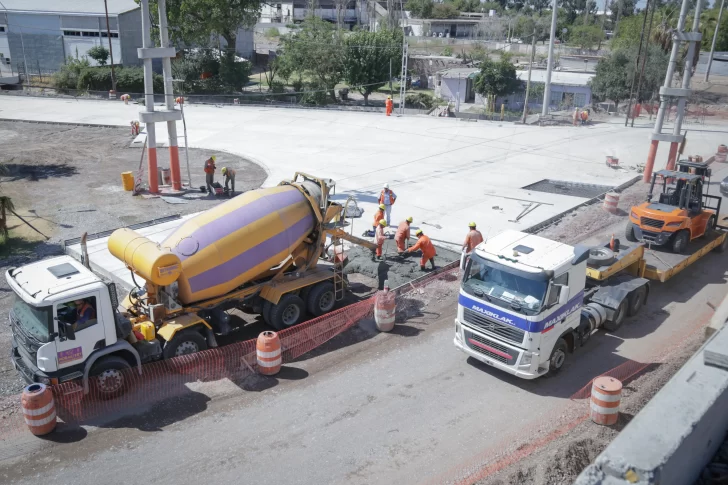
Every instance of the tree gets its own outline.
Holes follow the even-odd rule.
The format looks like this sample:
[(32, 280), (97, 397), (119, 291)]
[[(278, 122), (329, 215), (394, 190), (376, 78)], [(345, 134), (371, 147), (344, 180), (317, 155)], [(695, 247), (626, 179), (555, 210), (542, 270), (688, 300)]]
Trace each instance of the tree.
[(302, 27), (297, 33), (284, 35), (280, 40), (284, 50), (280, 57), (285, 64), (292, 67), (298, 73), (314, 79), (316, 85), (329, 91), (333, 100), (336, 101), (335, 86), (343, 78), (344, 64), (344, 47), (343, 37), (332, 24), (315, 17), (310, 17), (303, 22)]
[(480, 71), (476, 76), (474, 82), (474, 91), (482, 96), (501, 96), (511, 94), (519, 90), (521, 83), (517, 76), (515, 67), (510, 61), (507, 56), (502, 56), (498, 62), (488, 58), (482, 61), (480, 65)]
[(434, 5), (432, 14), (433, 18), (438, 19), (447, 19), (456, 18), (461, 14), (452, 4), (446, 3), (438, 3)]
[(630, 65), (634, 65), (634, 60), (630, 59), (625, 51), (620, 50), (611, 53), (598, 62), (595, 75), (590, 81), (593, 96), (598, 100), (604, 101), (609, 100), (614, 101), (616, 106), (622, 101), (629, 97), (631, 78), (629, 75), (630, 69)]
[[(234, 53), (237, 37), (237, 32), (240, 27), (253, 27), (260, 16), (261, 4), (260, 0), (168, 0), (166, 4), (170, 35), (175, 40), (188, 45), (208, 45), (212, 36), (221, 36), (225, 41), (229, 50)], [(158, 23), (158, 9), (156, 0), (150, 0), (150, 9), (156, 25)]]
[(410, 11), (414, 17), (423, 19), (427, 19), (432, 18), (434, 4), (433, 0), (408, 0), (405, 6), (406, 10)]
[[(702, 50), (709, 51), (711, 47), (720, 5), (720, 1), (716, 1), (713, 8), (704, 12), (701, 16), (701, 28), (703, 35), (701, 46)], [(721, 20), (721, 24), (717, 32), (716, 51), (728, 51), (728, 12), (724, 9), (723, 15)]]
[(98, 65), (105, 66), (106, 64), (110, 54), (108, 50), (104, 47), (100, 45), (96, 45), (87, 51), (87, 55), (96, 61)]
[(540, 15), (544, 9), (548, 9), (551, 4), (552, 3), (548, 0), (527, 0), (527, 4)]
[(391, 65), (393, 76), (400, 75), (402, 51), (402, 31), (398, 29), (382, 29), (376, 32), (357, 31), (347, 37), (345, 41), (344, 69), (343, 70), (344, 78), (352, 87), (356, 87), (364, 98), (365, 105), (368, 105), (368, 98), (371, 93), (385, 85), (389, 77), (389, 70)]
[(597, 44), (601, 42), (604, 38), (604, 33), (600, 27), (595, 25), (587, 26), (584, 25), (572, 27), (569, 33), (569, 38), (571, 42), (576, 44), (582, 49), (592, 49)]

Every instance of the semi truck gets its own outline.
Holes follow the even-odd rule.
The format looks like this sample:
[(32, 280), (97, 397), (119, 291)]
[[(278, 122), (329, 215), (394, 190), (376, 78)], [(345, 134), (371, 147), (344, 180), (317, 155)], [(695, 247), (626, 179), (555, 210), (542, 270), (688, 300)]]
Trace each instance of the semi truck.
[(455, 327), (454, 346), (473, 358), (523, 379), (557, 374), (563, 367), (569, 354), (585, 344), (599, 327), (615, 333), (627, 318), (640, 312), (651, 291), (650, 281), (666, 281), (712, 251), (723, 252), (728, 248), (727, 228), (719, 227), (697, 243), (693, 242), (688, 255), (663, 254), (655, 256), (641, 243), (623, 243), (614, 239), (600, 247), (572, 246), (535, 235), (509, 230), (495, 236), (477, 246), (464, 260)]
[[(248, 192), (190, 218), (171, 231), (160, 244), (128, 228), (116, 229), (108, 239), (108, 251), (129, 270), (134, 286), (119, 305), (116, 284), (91, 269), (87, 252), (80, 261), (67, 255), (40, 261), (6, 271), (6, 279), (16, 298), (10, 313), (13, 365), (27, 381), (53, 384), (80, 379), (87, 394), (91, 382), (101, 397), (113, 397), (125, 391), (125, 370), (135, 368), (141, 375), (143, 363), (192, 353), (218, 346), (216, 338), (235, 329), (227, 312), (238, 307), (261, 314), (268, 325), (280, 330), (296, 325), (308, 315), (319, 316), (331, 311), (348, 289), (344, 271), (343, 239), (373, 249), (373, 243), (352, 236), (343, 229), (345, 218), (344, 207), (328, 198), (335, 185), (333, 181), (297, 172), (291, 181), (283, 181), (277, 186)], [(320, 262), (328, 253), (333, 248), (333, 261)]]

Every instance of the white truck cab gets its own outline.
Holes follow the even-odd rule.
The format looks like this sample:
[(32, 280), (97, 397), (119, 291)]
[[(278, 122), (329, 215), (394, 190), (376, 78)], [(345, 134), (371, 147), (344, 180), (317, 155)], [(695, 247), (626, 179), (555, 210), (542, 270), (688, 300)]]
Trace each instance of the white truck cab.
[(580, 325), (580, 310), (584, 300), (586, 260), (574, 262), (574, 247), (534, 235), (513, 231), (505, 231), (480, 244), (466, 259), (460, 291), (454, 343), (461, 350), (475, 359), (525, 379), (533, 379), (563, 365), (568, 349), (561, 344), (573, 347), (573, 331)]
[(141, 360), (138, 352), (125, 338), (131, 330), (130, 323), (118, 315), (116, 290), (113, 283), (106, 283), (79, 262), (69, 256), (62, 256), (36, 262), (19, 268), (12, 268), (6, 272), (6, 279), (13, 291), (15, 300), (10, 313), (10, 322), (12, 329), (12, 363), (27, 382), (54, 384), (82, 377), (88, 393), (88, 375), (100, 375), (100, 386), (107, 384), (106, 392), (115, 392), (114, 383), (125, 368), (136, 367), (141, 371)]

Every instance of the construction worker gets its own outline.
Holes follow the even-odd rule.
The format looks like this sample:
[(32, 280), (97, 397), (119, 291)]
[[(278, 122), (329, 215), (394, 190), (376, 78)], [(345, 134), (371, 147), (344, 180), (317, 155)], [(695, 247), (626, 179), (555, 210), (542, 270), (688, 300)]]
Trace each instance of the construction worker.
[(384, 230), (387, 225), (386, 220), (381, 219), (378, 224), (375, 231), (375, 242), (377, 246), (376, 251), (376, 257), (382, 260), (383, 249), (383, 245), (386, 239), (384, 232)]
[(377, 211), (374, 216), (373, 225), (371, 230), (376, 231), (377, 227), (378, 226), (380, 221), (385, 217), (384, 215), (385, 205), (381, 202)]
[(483, 237), (480, 231), (476, 229), (476, 222), (470, 222), (468, 226), (469, 226), (469, 231), (465, 239), (462, 250), (468, 254), (469, 254), (474, 250), (477, 245), (483, 242)]
[(229, 193), (229, 197), (233, 195), (235, 191), (235, 179), (236, 173), (234, 169), (230, 169), (226, 167), (221, 168), (221, 172), (224, 177), (224, 185), (225, 189), (229, 189), (228, 188), (229, 183), (231, 183), (231, 189)]
[(391, 209), (392, 206), (396, 200), (396, 194), (389, 189), (389, 184), (385, 183), (379, 197), (379, 203), (384, 205), (385, 209), (386, 219), (387, 225), (390, 225)]
[(76, 310), (76, 321), (74, 324), (74, 331), (79, 327), (77, 326), (82, 326), (90, 320), (96, 319), (96, 313), (93, 307), (84, 299), (80, 299), (75, 301), (74, 302)]
[(413, 221), (413, 217), (408, 217), (406, 220), (400, 223), (397, 230), (394, 238), (397, 246), (398, 252), (402, 252), (406, 250), (409, 244), (410, 234), (410, 225)]
[(388, 96), (386, 102), (385, 101), (386, 112), (386, 116), (391, 116), (391, 114), (393, 110), (393, 102), (391, 96)]
[(204, 170), (206, 177), (206, 185), (208, 194), (215, 195), (215, 191), (213, 186), (214, 182), (214, 176), (216, 168), (215, 161), (216, 163), (216, 156), (213, 155), (205, 161)]
[(584, 125), (586, 124), (588, 119), (589, 115), (588, 111), (585, 108), (581, 113), (581, 124)]
[(421, 229), (418, 229), (415, 234), (418, 238), (417, 243), (406, 251), (407, 254), (418, 250), (422, 250), (422, 256), (420, 260), (420, 267), (422, 271), (426, 270), (425, 266), (428, 261), (430, 262), (433, 270), (435, 269), (435, 262), (434, 258), (436, 255), (436, 250), (429, 237), (425, 235)]

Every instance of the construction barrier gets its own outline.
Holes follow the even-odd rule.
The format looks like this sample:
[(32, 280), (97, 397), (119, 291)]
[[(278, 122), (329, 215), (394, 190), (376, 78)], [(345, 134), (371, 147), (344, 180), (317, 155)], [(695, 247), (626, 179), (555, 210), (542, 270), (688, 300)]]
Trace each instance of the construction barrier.
[(274, 375), (280, 372), (282, 364), (280, 340), (276, 332), (266, 331), (260, 334), (256, 343), (256, 355), (259, 372), (264, 375)]
[(602, 376), (594, 379), (592, 386), (590, 404), (590, 418), (594, 423), (602, 425), (612, 425), (616, 424), (619, 416), (619, 408), (621, 399), (622, 383), (618, 380), (611, 377)]
[(620, 194), (616, 192), (609, 192), (605, 194), (605, 198), (603, 204), (604, 209), (611, 213), (616, 213), (618, 209), (618, 205), (620, 197)]
[(25, 422), (33, 435), (40, 436), (45, 435), (53, 431), (57, 424), (57, 419), (54, 400), (52, 392), (48, 387), (43, 384), (38, 383), (27, 386), (22, 393), (21, 400), (22, 410)]

